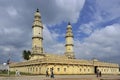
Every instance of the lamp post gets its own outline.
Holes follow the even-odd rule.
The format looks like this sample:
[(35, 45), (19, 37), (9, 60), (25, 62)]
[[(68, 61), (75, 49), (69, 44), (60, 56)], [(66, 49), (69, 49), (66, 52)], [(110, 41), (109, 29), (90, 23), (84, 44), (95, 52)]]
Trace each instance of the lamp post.
[(8, 53), (8, 59), (6, 63), (6, 65), (8, 72), (8, 77), (10, 74), (10, 66), (9, 68), (10, 60), (10, 48), (7, 48), (6, 50)]
[(7, 61), (7, 65), (8, 73), (8, 77), (10, 74), (9, 69), (10, 57)]

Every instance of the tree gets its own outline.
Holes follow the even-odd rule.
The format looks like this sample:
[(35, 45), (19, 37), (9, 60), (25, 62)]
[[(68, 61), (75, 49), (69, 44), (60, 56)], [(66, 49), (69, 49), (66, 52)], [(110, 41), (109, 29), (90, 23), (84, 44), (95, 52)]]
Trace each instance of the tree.
[(28, 51), (24, 50), (23, 53), (23, 57), (25, 60), (29, 60), (30, 58), (31, 53), (28, 49)]

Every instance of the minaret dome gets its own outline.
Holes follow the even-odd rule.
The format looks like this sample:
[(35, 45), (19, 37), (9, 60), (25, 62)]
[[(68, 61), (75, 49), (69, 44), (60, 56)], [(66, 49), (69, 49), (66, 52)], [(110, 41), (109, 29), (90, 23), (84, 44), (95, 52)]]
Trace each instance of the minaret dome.
[(38, 8), (34, 15), (36, 17), (41, 17), (41, 15), (39, 11), (39, 10)]

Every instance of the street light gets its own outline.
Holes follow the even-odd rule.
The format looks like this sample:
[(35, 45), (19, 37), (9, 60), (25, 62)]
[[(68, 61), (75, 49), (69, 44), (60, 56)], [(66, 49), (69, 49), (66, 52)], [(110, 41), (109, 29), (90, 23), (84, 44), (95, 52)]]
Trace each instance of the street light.
[(10, 51), (11, 49), (10, 48), (6, 48), (6, 50), (8, 53), (8, 59), (6, 63), (6, 65), (8, 72), (8, 77), (10, 75), (9, 71), (10, 71), (9, 67), (10, 61)]
[(9, 70), (10, 58), (7, 60), (7, 65), (8, 73), (8, 77), (10, 75)]
[(8, 64), (4, 63), (3, 62), (3, 66), (6, 66)]

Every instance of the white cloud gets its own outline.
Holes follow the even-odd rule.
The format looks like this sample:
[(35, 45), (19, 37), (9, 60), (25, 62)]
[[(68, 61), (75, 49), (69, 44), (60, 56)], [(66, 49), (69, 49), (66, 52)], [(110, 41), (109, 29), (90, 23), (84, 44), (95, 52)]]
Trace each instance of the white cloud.
[(79, 32), (85, 33), (85, 34), (89, 35), (96, 29), (100, 28), (100, 26), (103, 27), (105, 27), (103, 25), (101, 26), (101, 24), (108, 23), (110, 21), (114, 20), (118, 18), (120, 18), (120, 14), (119, 16), (120, 12), (120, 4), (119, 6), (120, 0), (111, 0), (109, 3), (109, 0), (96, 0), (96, 2), (92, 5), (88, 5), (93, 14), (90, 16), (92, 16), (92, 20), (89, 21), (79, 26)]
[(57, 33), (53, 31), (51, 33), (49, 30), (46, 26), (44, 26), (43, 33), (43, 46), (45, 50), (44, 49), (45, 52), (59, 54), (64, 53), (64, 44), (59, 42), (58, 40), (57, 42), (58, 37), (60, 36), (62, 36)]
[(83, 24), (79, 26), (78, 34), (79, 33), (84, 33), (89, 35), (90, 34), (93, 32), (94, 24), (91, 22), (87, 24)]
[(18, 14), (17, 10), (13, 7), (8, 7), (7, 10), (8, 14), (12, 17), (14, 17), (18, 15)]
[(104, 58), (120, 56), (119, 51), (120, 53), (120, 31), (119, 33), (120, 29), (120, 24), (112, 24), (114, 25), (107, 26), (104, 28), (96, 30), (87, 38), (84, 39), (84, 42), (81, 42), (77, 40), (75, 42), (75, 46), (76, 56), (79, 58), (88, 58), (88, 59), (96, 57), (97, 58), (101, 58), (99, 59)]
[(3, 51), (9, 52), (10, 50), (11, 49), (7, 47), (3, 49), (5, 50)]
[(2, 27), (0, 30), (0, 34), (12, 34), (16, 33), (17, 34), (21, 34), (23, 31), (17, 28), (10, 28)]
[(42, 1), (41, 6), (42, 8), (40, 10), (43, 16), (43, 19), (46, 24), (53, 25), (58, 24), (62, 22), (67, 22), (71, 21), (72, 23), (76, 23), (79, 17), (80, 13), (80, 12), (82, 9), (84, 5), (85, 1), (86, 0), (78, 0), (80, 1), (76, 0), (52, 0), (52, 2), (44, 1)]
[(104, 21), (105, 20), (111, 20), (116, 18), (120, 16), (119, 13), (120, 15), (120, 0), (111, 0), (109, 3), (109, 0), (99, 0), (101, 1), (97, 0), (96, 1), (96, 9), (97, 11), (95, 12), (99, 13), (99, 16), (100, 14)]
[[(69, 20), (74, 23), (77, 22), (77, 21), (79, 17), (80, 12), (83, 7), (85, 0), (78, 0), (80, 1), (74, 0), (58, 0), (60, 1), (56, 0), (57, 6), (58, 4), (58, 10), (59, 8), (61, 15), (62, 13), (61, 17), (62, 15), (61, 19), (62, 17), (64, 21), (65, 20), (69, 21)], [(72, 3), (72, 7), (71, 5)]]

